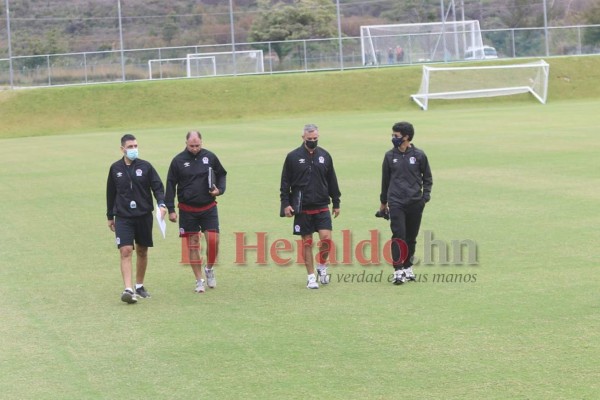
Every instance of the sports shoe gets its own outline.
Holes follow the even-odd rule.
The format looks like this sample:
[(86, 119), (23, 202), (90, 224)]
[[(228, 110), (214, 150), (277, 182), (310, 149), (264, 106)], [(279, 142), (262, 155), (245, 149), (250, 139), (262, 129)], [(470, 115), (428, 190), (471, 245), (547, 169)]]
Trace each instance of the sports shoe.
[(139, 296), (143, 298), (148, 298), (152, 297), (150, 295), (143, 286), (141, 287), (136, 289), (135, 291), (137, 296)]
[(207, 284), (209, 288), (215, 288), (216, 286), (216, 282), (215, 273), (213, 268), (208, 269), (205, 265), (204, 270), (207, 280)]
[(396, 285), (401, 285), (406, 282), (406, 277), (403, 270), (396, 270), (394, 271), (394, 275), (393, 284)]
[(199, 279), (201, 280), (197, 281), (195, 291), (197, 293), (204, 293), (205, 291), (204, 281), (203, 279)]
[(318, 283), (317, 282), (315, 274), (310, 274), (309, 276), (308, 274), (307, 284), (307, 288), (310, 289), (318, 289), (319, 287)]
[(330, 278), (330, 277), (327, 273), (327, 268), (328, 267), (324, 266), (320, 268), (318, 266), (317, 271), (319, 279), (319, 282), (324, 285), (329, 284)]
[(407, 281), (416, 281), (416, 277), (412, 269), (412, 267), (408, 267), (408, 268), (403, 269), (403, 271)]
[(133, 304), (137, 302), (137, 298), (135, 294), (131, 291), (130, 290), (125, 290), (122, 294), (121, 296), (121, 300), (129, 304)]

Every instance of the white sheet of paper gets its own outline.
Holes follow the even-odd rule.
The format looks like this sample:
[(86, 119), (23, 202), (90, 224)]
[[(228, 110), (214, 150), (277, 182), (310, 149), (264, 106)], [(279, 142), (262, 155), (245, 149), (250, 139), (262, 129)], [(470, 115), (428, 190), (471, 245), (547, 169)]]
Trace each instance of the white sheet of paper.
[(163, 217), (162, 219), (161, 216), (161, 211), (160, 207), (157, 207), (156, 212), (156, 219), (157, 219), (160, 230), (163, 236), (163, 238), (166, 238), (166, 222)]

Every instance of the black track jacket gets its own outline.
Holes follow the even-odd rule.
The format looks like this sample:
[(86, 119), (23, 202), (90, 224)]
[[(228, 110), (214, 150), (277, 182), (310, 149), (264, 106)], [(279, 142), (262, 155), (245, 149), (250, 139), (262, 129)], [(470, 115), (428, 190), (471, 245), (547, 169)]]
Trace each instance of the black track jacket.
[(220, 194), (224, 193), (226, 189), (226, 177), (227, 171), (224, 169), (216, 155), (210, 151), (203, 148), (195, 155), (186, 149), (174, 157), (169, 167), (167, 179), (165, 201), (169, 213), (175, 212), (175, 192), (176, 190), (178, 202), (191, 206), (200, 207), (207, 205), (213, 202), (214, 198), (209, 192), (208, 182), (209, 172), (209, 166), (214, 171), (216, 182), (213, 182), (219, 190)]
[(400, 152), (396, 147), (385, 153), (382, 168), (382, 179), (380, 199), (381, 203), (388, 203), (389, 207), (408, 205), (421, 200), (428, 202), (430, 197), (433, 182), (430, 168), (427, 157), (423, 151), (415, 147), (411, 144), (404, 153)]
[[(107, 197), (107, 219), (112, 220), (115, 216), (120, 217), (139, 217), (151, 213), (154, 209), (152, 197), (153, 192), (158, 204), (164, 204), (164, 189), (163, 184), (158, 174), (151, 164), (145, 160), (139, 159), (134, 160), (129, 166), (125, 164), (124, 159), (120, 159), (112, 164), (109, 170), (106, 195)], [(131, 201), (135, 201), (136, 207), (131, 209)]]
[(340, 193), (332, 158), (324, 148), (317, 147), (311, 155), (302, 143), (300, 147), (287, 154), (282, 170), (280, 192), (281, 206), (282, 210), (291, 204), (296, 214), (304, 210), (312, 210), (327, 207), (330, 203), (330, 197), (334, 208), (340, 208)]

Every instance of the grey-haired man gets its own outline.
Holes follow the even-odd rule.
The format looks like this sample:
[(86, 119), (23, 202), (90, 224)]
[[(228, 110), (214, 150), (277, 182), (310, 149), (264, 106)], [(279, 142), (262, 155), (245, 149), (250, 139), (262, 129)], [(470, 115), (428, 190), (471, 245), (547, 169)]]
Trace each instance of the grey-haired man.
[[(313, 233), (318, 231), (319, 237), (317, 260), (317, 273), (321, 284), (329, 284), (329, 277), (327, 270), (327, 263), (331, 246), (331, 238), (332, 224), (331, 213), (336, 218), (340, 212), (340, 192), (331, 155), (324, 149), (318, 146), (319, 131), (317, 126), (313, 124), (308, 124), (304, 126), (302, 137), (303, 141), (301, 146), (287, 154), (282, 170), (280, 190), (281, 210), (280, 215), (290, 218), (294, 217), (293, 235), (301, 235), (302, 240), (304, 261), (308, 275), (307, 282), (307, 289), (319, 289), (315, 273), (312, 246)], [(328, 209), (332, 202), (332, 212)]]

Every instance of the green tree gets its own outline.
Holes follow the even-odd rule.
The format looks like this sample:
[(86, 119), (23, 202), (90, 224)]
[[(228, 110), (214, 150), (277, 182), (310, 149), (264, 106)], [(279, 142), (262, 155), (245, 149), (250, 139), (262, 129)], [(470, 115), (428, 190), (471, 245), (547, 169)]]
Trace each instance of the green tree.
[[(592, 46), (600, 46), (600, 28), (596, 27), (592, 27), (584, 29), (584, 36), (583, 40), (584, 44)], [(591, 6), (589, 10), (585, 13), (586, 19), (587, 24), (594, 25), (600, 24), (600, 3), (595, 5)]]
[[(303, 39), (324, 38), (330, 38), (337, 35), (336, 24), (336, 13), (335, 4), (329, 0), (295, 0), (293, 4), (286, 4), (280, 1), (273, 5), (270, 0), (258, 0), (259, 13), (252, 25), (249, 38), (255, 42), (280, 42)], [(293, 46), (285, 43), (273, 43), (271, 47), (281, 61), (293, 50)]]
[(390, 9), (381, 12), (381, 16), (391, 22), (400, 24), (411, 23), (440, 22), (441, 20), (441, 9), (439, 0), (407, 0), (403, 1), (394, 2)]
[(177, 35), (179, 31), (179, 28), (177, 24), (177, 19), (174, 13), (170, 13), (167, 17), (165, 22), (162, 28), (162, 37), (165, 42), (170, 45), (172, 41)]
[(43, 39), (35, 37), (27, 39), (25, 46), (28, 50), (30, 55), (44, 55), (39, 57), (29, 57), (23, 60), (23, 66), (32, 69), (47, 63), (47, 59), (45, 55), (63, 53), (67, 52), (67, 47), (63, 38), (57, 29), (53, 29), (46, 33)]

